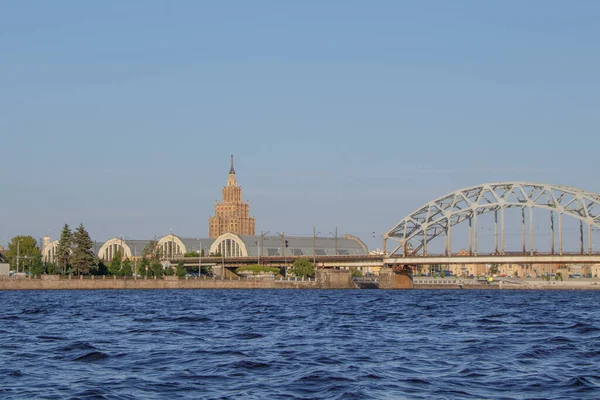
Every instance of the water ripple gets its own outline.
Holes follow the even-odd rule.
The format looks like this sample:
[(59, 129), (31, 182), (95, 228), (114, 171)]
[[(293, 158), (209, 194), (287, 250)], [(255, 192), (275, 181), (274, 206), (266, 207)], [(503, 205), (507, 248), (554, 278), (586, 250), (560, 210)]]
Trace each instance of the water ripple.
[(151, 291), (80, 291), (0, 292), (0, 301), (11, 306), (0, 311), (0, 397), (4, 399), (40, 398), (118, 399), (239, 399), (309, 399), (316, 398), (349, 399), (507, 399), (518, 398), (595, 399), (600, 391), (600, 346), (600, 313), (595, 306), (600, 295), (596, 292), (518, 291), (268, 291), (219, 290)]

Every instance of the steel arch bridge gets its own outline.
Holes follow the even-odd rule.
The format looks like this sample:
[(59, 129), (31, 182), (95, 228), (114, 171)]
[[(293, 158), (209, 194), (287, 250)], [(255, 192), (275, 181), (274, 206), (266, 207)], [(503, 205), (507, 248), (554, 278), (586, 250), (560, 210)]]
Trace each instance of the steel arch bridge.
[[(427, 256), (427, 246), (431, 240), (441, 235), (445, 236), (445, 255), (451, 256), (452, 227), (466, 221), (469, 226), (469, 255), (477, 255), (477, 216), (487, 213), (494, 212), (494, 230), (495, 254), (505, 254), (504, 221), (504, 211), (509, 208), (520, 208), (522, 219), (522, 251), (526, 254), (525, 237), (525, 210), (529, 208), (529, 233), (530, 255), (533, 255), (533, 208), (544, 209), (550, 211), (550, 228), (552, 241), (551, 254), (554, 254), (555, 234), (555, 214), (558, 220), (559, 254), (563, 255), (563, 238), (562, 219), (564, 215), (580, 220), (580, 253), (584, 253), (583, 227), (585, 223), (588, 228), (588, 251), (592, 253), (592, 227), (600, 228), (600, 194), (568, 186), (525, 182), (500, 182), (479, 185), (458, 190), (427, 203), (400, 221), (384, 235), (384, 253), (387, 249), (387, 240), (392, 239), (400, 243), (389, 253), (389, 256)], [(499, 245), (498, 224), (500, 219), (500, 243)]]

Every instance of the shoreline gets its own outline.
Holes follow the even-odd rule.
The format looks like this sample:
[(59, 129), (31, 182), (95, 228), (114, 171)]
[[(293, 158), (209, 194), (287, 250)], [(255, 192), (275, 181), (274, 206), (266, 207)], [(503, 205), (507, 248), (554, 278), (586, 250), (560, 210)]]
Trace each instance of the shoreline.
[[(98, 279), (86, 277), (74, 278), (63, 278), (47, 276), (41, 279), (24, 278), (20, 279), (9, 278), (0, 280), (0, 291), (9, 290), (141, 290), (164, 289), (302, 289), (348, 289), (355, 290), (360, 288), (352, 282), (338, 282), (315, 280), (293, 280), (259, 279), (254, 280), (240, 279), (178, 279), (171, 277), (164, 279), (128, 279), (107, 277)], [(546, 282), (537, 281), (518, 284), (508, 284), (501, 282), (491, 284), (429, 283), (415, 283), (412, 288), (400, 289), (378, 289), (381, 290), (550, 290), (554, 291), (559, 290), (586, 290), (591, 291), (600, 290), (600, 285), (597, 281), (557, 282)], [(374, 288), (364, 290), (378, 290)]]
[(0, 290), (137, 290), (160, 289), (241, 289), (245, 288), (252, 289), (318, 289), (318, 282), (314, 281), (270, 280), (200, 279), (121, 279), (107, 278), (101, 279), (79, 278), (65, 279), (0, 279)]

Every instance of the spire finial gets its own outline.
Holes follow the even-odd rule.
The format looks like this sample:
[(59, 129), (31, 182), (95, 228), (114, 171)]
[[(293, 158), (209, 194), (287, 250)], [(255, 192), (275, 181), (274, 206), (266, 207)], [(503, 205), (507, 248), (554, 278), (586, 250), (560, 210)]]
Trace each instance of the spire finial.
[(231, 154), (230, 169), (229, 175), (230, 174), (235, 174), (234, 163), (233, 154)]

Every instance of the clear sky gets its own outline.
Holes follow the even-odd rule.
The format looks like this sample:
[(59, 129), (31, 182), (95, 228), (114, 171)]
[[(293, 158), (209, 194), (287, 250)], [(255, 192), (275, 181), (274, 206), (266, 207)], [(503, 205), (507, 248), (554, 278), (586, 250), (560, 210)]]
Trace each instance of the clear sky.
[(227, 177), (230, 153), (235, 155), (238, 180), (257, 220), (256, 230), (311, 235), (313, 224), (324, 235), (337, 229), (363, 238), (371, 247), (380, 246), (380, 235), (420, 205), (458, 188), (494, 181), (518, 180), (566, 184), (600, 193), (598, 174), (600, 107), (600, 2), (594, 1), (211, 1), (6, 1), (0, 3), (0, 245), (19, 233), (57, 238), (63, 223), (86, 225), (93, 239), (105, 240), (118, 235), (141, 239), (170, 232), (187, 237), (208, 236), (208, 219)]

